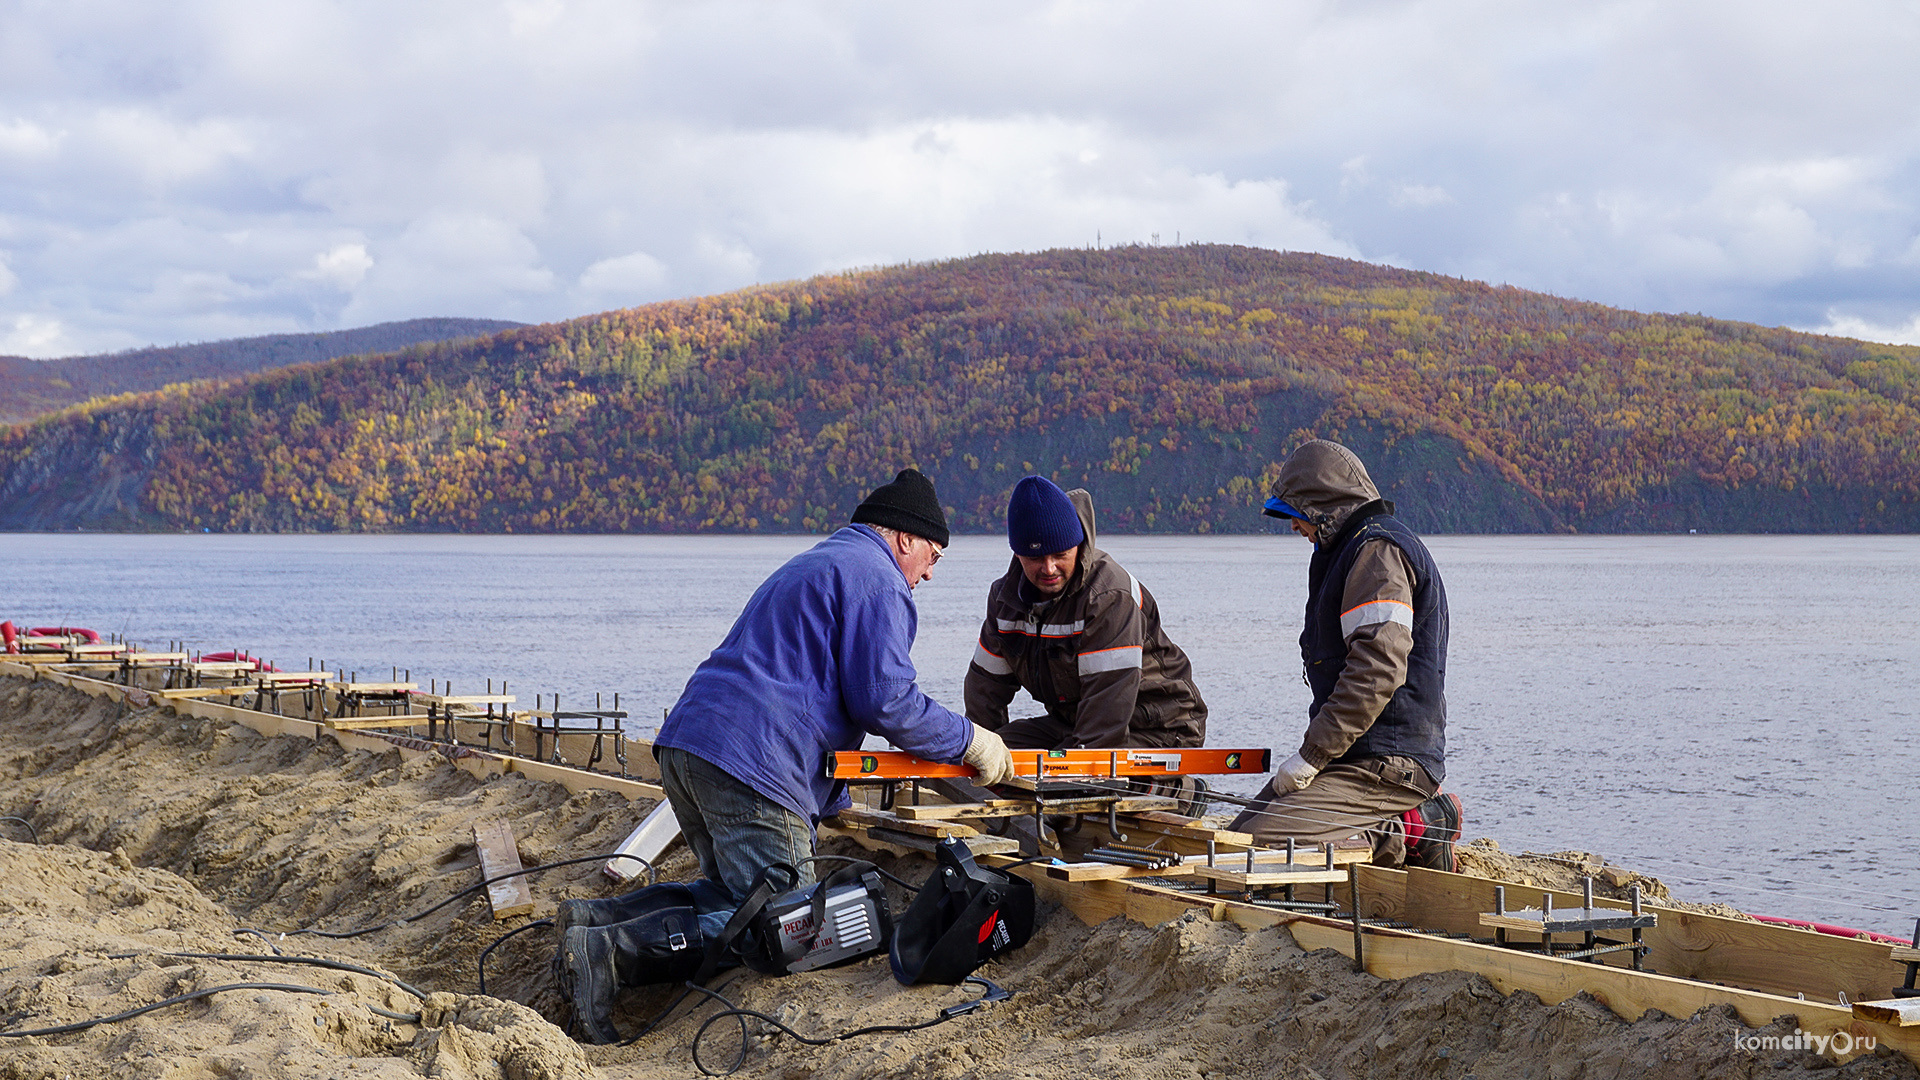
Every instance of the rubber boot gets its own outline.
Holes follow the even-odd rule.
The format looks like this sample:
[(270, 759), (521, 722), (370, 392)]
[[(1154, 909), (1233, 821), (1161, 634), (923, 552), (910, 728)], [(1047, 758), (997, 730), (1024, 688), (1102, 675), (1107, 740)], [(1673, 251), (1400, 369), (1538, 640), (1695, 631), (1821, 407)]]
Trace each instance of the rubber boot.
[(596, 927), (617, 924), (654, 911), (671, 907), (692, 906), (695, 902), (692, 892), (684, 883), (670, 882), (653, 885), (618, 897), (603, 899), (568, 899), (560, 902), (554, 916), (555, 937), (564, 938), (567, 930), (574, 926)]
[(562, 998), (571, 1004), (576, 1022), (590, 1044), (609, 1044), (621, 1039), (610, 1018), (619, 991), (624, 988), (683, 981), (697, 973), (704, 957), (705, 943), (694, 908), (689, 906), (651, 912), (625, 922), (596, 927), (574, 925), (566, 929), (555, 962), (561, 973), (558, 985)]
[(556, 984), (564, 985), (564, 940), (571, 927), (601, 927), (625, 922), (653, 912), (671, 908), (691, 906), (695, 903), (692, 891), (685, 883), (670, 882), (656, 884), (619, 897), (604, 899), (569, 899), (561, 901), (553, 918), (556, 936), (560, 943), (553, 960), (553, 972)]
[(1464, 818), (1460, 800), (1454, 794), (1441, 792), (1402, 816), (1411, 823), (1416, 821), (1425, 828), (1408, 853), (1408, 863), (1415, 866), (1457, 873), (1457, 863), (1454, 848), (1460, 837)]

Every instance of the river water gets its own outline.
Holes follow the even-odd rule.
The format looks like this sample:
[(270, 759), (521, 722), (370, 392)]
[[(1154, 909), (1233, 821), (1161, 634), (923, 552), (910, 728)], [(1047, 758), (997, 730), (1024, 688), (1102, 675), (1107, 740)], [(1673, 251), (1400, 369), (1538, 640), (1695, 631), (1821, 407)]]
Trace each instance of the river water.
[[(1920, 537), (1439, 537), (1429, 539), (1452, 602), (1448, 785), (1465, 803), (1467, 837), (1491, 836), (1509, 851), (1587, 850), (1663, 878), (1685, 899), (1727, 901), (1745, 909), (1909, 935), (1920, 912), (1920, 851), (1913, 800), (1920, 797)], [(653, 724), (765, 574), (812, 541), (804, 537), (207, 536), (8, 535), (0, 562), (0, 616), (24, 625), (81, 624), (156, 648), (177, 639), (202, 652), (241, 647), (290, 668), (313, 660), (371, 677), (399, 668), (467, 694), (504, 681), (527, 707), (536, 692), (582, 708), (599, 692)], [(1289, 535), (1238, 537), (1105, 537), (1102, 543), (1158, 596), (1169, 634), (1189, 652), (1210, 711), (1209, 743), (1296, 749), (1309, 697), (1300, 677), (1297, 644), (1309, 545)], [(957, 537), (933, 579), (916, 592), (921, 624), (914, 654), (926, 691), (955, 707), (989, 584), (1009, 559), (1001, 537)]]

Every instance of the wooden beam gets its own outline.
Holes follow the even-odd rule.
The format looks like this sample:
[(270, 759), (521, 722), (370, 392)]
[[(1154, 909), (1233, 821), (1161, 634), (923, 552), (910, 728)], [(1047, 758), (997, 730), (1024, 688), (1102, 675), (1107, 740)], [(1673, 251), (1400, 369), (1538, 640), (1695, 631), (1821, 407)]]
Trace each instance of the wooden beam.
[(890, 831), (934, 838), (959, 837), (973, 837), (981, 834), (967, 825), (944, 821), (920, 821), (904, 819), (887, 812), (855, 806), (844, 809), (838, 814), (840, 827), (886, 828)]
[(1239, 863), (1237, 868), (1225, 865), (1207, 866), (1203, 864), (1188, 868), (1194, 876), (1242, 890), (1272, 886), (1345, 883), (1349, 877), (1347, 871), (1341, 868), (1327, 869), (1310, 866), (1301, 866), (1292, 870), (1283, 869), (1284, 863), (1256, 864), (1256, 871), (1249, 873), (1244, 868), (1244, 863)]
[[(489, 818), (475, 824), (473, 831), (483, 880), (523, 870), (511, 829), (503, 819)], [(535, 907), (526, 879), (520, 876), (488, 884), (487, 895), (496, 921), (513, 916), (531, 913)]]
[(1074, 862), (1057, 865), (1047, 864), (1043, 866), (1047, 876), (1056, 880), (1074, 882), (1082, 881), (1180, 877), (1191, 876), (1194, 870), (1193, 866), (1181, 864), (1160, 868), (1137, 867), (1098, 862)]
[(1144, 812), (1129, 815), (1127, 825), (1166, 835), (1202, 841), (1213, 840), (1218, 846), (1244, 848), (1253, 846), (1254, 838), (1251, 834), (1220, 828), (1212, 828), (1198, 824), (1196, 820), (1173, 813), (1161, 812)]
[(1920, 1027), (1920, 999), (1909, 998), (1853, 1003), (1852, 1008), (1853, 1014), (1863, 1019), (1896, 1027)]
[(431, 718), (423, 713), (374, 716), (330, 718), (320, 723), (329, 730), (352, 730), (375, 729), (386, 727), (412, 727), (425, 725)]
[[(1920, 1054), (1920, 1030), (1876, 1024), (1857, 1018), (1852, 1011), (1834, 1005), (1542, 955), (1464, 941), (1388, 931), (1369, 931), (1365, 940), (1365, 962), (1368, 972), (1382, 978), (1399, 979), (1454, 969), (1482, 975), (1505, 995), (1525, 990), (1552, 1006), (1583, 991), (1626, 1020), (1637, 1020), (1652, 1008), (1681, 1018), (1709, 1005), (1729, 1004), (1746, 1024), (1761, 1028), (1785, 1013), (1795, 1015), (1801, 1028), (1817, 1036), (1844, 1032), (1873, 1035), (1878, 1041), (1913, 1057)], [(1305, 917), (1288, 926), (1297, 943), (1307, 949), (1331, 948), (1350, 958), (1354, 953), (1351, 924)]]
[[(869, 837), (884, 844), (922, 852), (933, 852), (941, 841), (933, 837), (907, 833), (880, 827), (870, 827), (865, 830)], [(1017, 853), (1020, 846), (1018, 841), (1008, 838), (976, 835), (969, 837), (954, 837), (959, 842), (964, 844), (977, 856)]]
[[(1658, 912), (1659, 925), (1642, 932), (1650, 949), (1646, 966), (1663, 974), (1736, 986), (1790, 997), (1797, 994), (1837, 1002), (1840, 993), (1852, 1000), (1880, 999), (1904, 977), (1904, 967), (1891, 961), (1887, 944), (1660, 906), (1643, 901), (1643, 909)], [(1540, 904), (1542, 889), (1419, 868), (1400, 870), (1363, 867), (1362, 893), (1369, 915), (1408, 922), (1417, 927), (1484, 937), (1479, 916), (1494, 910), (1493, 887), (1504, 884), (1508, 908)], [(1580, 893), (1550, 889), (1556, 908), (1579, 908), (1585, 901)], [(1370, 883), (1389, 877), (1401, 879), (1394, 889), (1376, 889)]]
[(195, 687), (191, 688), (174, 688), (151, 691), (155, 696), (167, 700), (243, 695), (255, 692), (252, 687)]
[(993, 799), (980, 802), (912, 805), (896, 804), (892, 812), (899, 816), (916, 820), (947, 820), (1009, 816), (1032, 813), (1032, 804), (1029, 800), (1006, 799)]

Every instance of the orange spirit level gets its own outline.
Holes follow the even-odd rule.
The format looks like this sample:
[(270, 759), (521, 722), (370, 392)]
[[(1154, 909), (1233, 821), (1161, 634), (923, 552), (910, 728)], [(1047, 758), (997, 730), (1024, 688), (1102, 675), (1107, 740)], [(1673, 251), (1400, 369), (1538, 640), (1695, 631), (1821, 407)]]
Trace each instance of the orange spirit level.
[[(1139, 748), (1133, 749), (1011, 750), (1016, 777), (1041, 780), (1107, 777), (1143, 777), (1204, 774), (1264, 774), (1271, 770), (1269, 749), (1189, 749)], [(828, 752), (825, 765), (827, 778), (855, 782), (887, 782), (942, 778), (971, 778), (977, 773), (965, 764), (942, 764), (923, 760), (901, 750)]]

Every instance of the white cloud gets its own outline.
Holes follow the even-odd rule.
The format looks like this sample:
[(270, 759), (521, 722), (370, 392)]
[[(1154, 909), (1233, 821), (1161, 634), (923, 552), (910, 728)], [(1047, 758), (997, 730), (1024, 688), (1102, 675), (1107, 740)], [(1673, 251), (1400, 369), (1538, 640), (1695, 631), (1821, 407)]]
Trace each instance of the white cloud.
[(56, 150), (60, 141), (60, 135), (27, 120), (16, 119), (6, 123), (0, 123), (0, 153), (19, 158), (43, 158), (51, 156)]
[(342, 290), (350, 290), (361, 282), (374, 264), (364, 243), (341, 243), (315, 256), (313, 266), (304, 276)]
[(19, 314), (11, 317), (4, 331), (0, 331), (0, 355), (16, 355), (34, 357), (49, 357), (73, 354), (65, 329), (58, 320), (34, 314)]
[(1906, 345), (1920, 345), (1920, 312), (1914, 313), (1904, 325), (1883, 325), (1830, 309), (1824, 325), (1807, 329), (1814, 333), (1852, 338), (1872, 342)]
[(1818, 9), (1775, 2), (1528, 4), (1513, 0), (1390, 0), (1356, 5), (995, 3), (943, 8), (810, 0), (515, 0), (384, 5), (306, 0), (267, 5), (188, 0), (162, 8), (109, 0), (13, 11), (0, 44), (0, 231), (16, 281), (8, 303), (64, 328), (42, 348), (103, 348), (436, 314), (542, 319), (863, 264), (1179, 236), (1358, 255), (1622, 304), (1802, 325), (1877, 306), (1852, 298), (1900, 295), (1910, 283), (1920, 229), (1920, 23), (1899, 0)]
[(604, 297), (617, 304), (625, 297), (640, 297), (657, 296), (667, 282), (667, 267), (659, 260), (643, 251), (601, 260), (594, 263), (581, 274), (578, 282), (581, 293), (591, 297)]
[(14, 274), (9, 266), (4, 252), (0, 252), (0, 297), (4, 297), (13, 291), (18, 286), (18, 277)]
[(1390, 197), (1390, 202), (1397, 207), (1410, 208), (1426, 208), (1450, 203), (1454, 201), (1450, 193), (1441, 187), (1415, 184), (1399, 185)]

